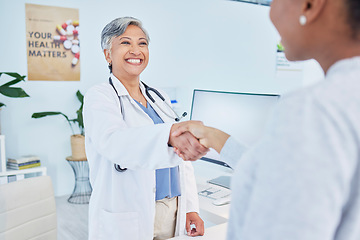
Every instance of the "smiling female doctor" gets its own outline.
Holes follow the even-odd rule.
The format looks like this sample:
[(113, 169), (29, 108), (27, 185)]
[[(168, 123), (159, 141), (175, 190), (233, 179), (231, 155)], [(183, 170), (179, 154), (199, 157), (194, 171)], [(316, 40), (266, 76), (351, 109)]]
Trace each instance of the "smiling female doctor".
[[(188, 234), (194, 236), (203, 235), (204, 231), (203, 220), (198, 216), (199, 211), (196, 184), (191, 163), (182, 161), (174, 152), (172, 146), (179, 148), (190, 158), (197, 159), (206, 154), (208, 149), (200, 145), (196, 139), (189, 133), (176, 137), (169, 136), (175, 117), (170, 107), (162, 101), (159, 96), (163, 96), (169, 104), (169, 98), (162, 92), (158, 95), (152, 91), (148, 91), (157, 103), (153, 103), (147, 95), (146, 86), (140, 80), (140, 73), (146, 68), (149, 58), (149, 52), (148, 48), (149, 38), (140, 21), (132, 17), (117, 18), (106, 25), (101, 34), (101, 44), (111, 72), (110, 78), (104, 83), (92, 87), (86, 94), (84, 104), (84, 121), (86, 132), (86, 152), (90, 168), (90, 179), (93, 189), (89, 207), (89, 239), (103, 239), (107, 240), (116, 239), (166, 239), (174, 236)], [(190, 224), (195, 224), (196, 230), (190, 230)]]

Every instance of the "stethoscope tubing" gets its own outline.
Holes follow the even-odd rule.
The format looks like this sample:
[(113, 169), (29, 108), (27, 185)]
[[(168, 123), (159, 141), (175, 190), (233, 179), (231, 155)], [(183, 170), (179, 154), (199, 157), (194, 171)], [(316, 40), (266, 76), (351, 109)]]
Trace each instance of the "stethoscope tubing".
[(171, 116), (160, 107), (152, 96), (151, 97), (150, 91), (153, 91), (167, 106), (176, 117), (173, 119), (177, 122), (178, 122), (184, 117), (188, 114), (185, 112), (180, 116), (178, 115), (165, 99), (159, 91), (154, 88), (148, 86), (148, 85), (141, 81), (145, 88), (145, 92), (148, 97), (162, 112), (166, 115), (171, 118), (173, 118), (173, 116)]
[[(185, 112), (180, 116), (178, 115), (165, 99), (159, 91), (154, 88), (148, 86), (148, 85), (141, 81), (145, 88), (145, 93), (150, 100), (152, 102), (167, 116), (174, 119), (177, 122), (178, 122), (184, 117), (188, 114)], [(152, 96), (151, 97), (150, 91), (154, 92), (165, 104), (171, 111), (176, 117), (174, 118), (174, 117), (170, 115), (161, 108)], [(111, 77), (109, 77), (109, 83), (113, 88), (120, 102), (121, 112), (123, 115), (123, 108), (122, 101), (114, 85), (113, 84)], [(116, 164), (114, 164), (114, 166), (115, 170), (119, 172), (123, 172), (127, 170), (127, 168), (121, 168), (120, 165)]]

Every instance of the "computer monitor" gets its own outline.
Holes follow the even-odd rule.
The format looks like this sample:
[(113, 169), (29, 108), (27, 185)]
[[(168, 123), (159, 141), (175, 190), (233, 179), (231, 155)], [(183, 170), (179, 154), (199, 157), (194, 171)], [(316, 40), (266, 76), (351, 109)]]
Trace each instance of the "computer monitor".
[[(247, 93), (233, 92), (213, 91), (196, 89), (193, 91), (193, 95), (190, 119), (202, 121), (205, 125), (217, 128), (231, 135), (238, 141), (250, 146), (256, 142), (262, 134), (266, 124), (275, 104), (279, 100), (279, 95), (275, 94), (267, 94)], [(201, 159), (228, 167), (228, 165), (220, 160), (220, 156), (215, 150), (211, 149), (208, 154)]]
[(256, 4), (268, 6), (270, 6), (270, 5), (272, 1), (273, 0), (232, 0), (230, 1), (241, 2)]
[(247, 3), (256, 4), (268, 6), (270, 6), (272, 2), (272, 0), (230, 0), (232, 1), (243, 2)]

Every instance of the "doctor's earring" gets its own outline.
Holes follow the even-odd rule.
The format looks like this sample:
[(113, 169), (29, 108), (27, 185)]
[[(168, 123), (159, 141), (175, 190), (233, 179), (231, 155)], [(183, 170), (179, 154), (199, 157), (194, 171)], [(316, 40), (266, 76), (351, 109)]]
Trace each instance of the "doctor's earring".
[(306, 24), (307, 20), (307, 18), (303, 15), (302, 14), (299, 18), (299, 22), (301, 26), (304, 26)]
[(112, 72), (112, 63), (110, 61), (108, 64), (108, 67), (110, 71), (111, 74)]

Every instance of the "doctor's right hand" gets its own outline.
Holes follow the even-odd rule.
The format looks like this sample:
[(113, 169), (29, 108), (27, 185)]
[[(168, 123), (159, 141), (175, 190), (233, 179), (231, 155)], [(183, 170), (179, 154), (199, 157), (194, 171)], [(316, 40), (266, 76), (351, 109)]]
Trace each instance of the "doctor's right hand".
[[(170, 134), (168, 143), (175, 148), (177, 153), (178, 152), (182, 154), (177, 154), (185, 160), (195, 161), (195, 160), (199, 159), (204, 156), (205, 156), (209, 149), (200, 144), (198, 140), (189, 132), (184, 132), (184, 133), (174, 136)], [(172, 130), (169, 132), (172, 133), (175, 130), (173, 129), (174, 125), (173, 124)]]
[[(183, 134), (189, 131), (198, 140), (200, 144), (207, 148), (213, 148), (219, 153), (227, 140), (230, 136), (230, 135), (218, 129), (211, 127), (206, 126), (200, 121), (196, 121), (190, 120), (192, 121), (186, 121), (179, 123), (174, 124), (171, 130), (171, 136), (175, 137)], [(179, 153), (179, 150), (175, 149), (176, 153), (181, 157), (181, 149)]]

